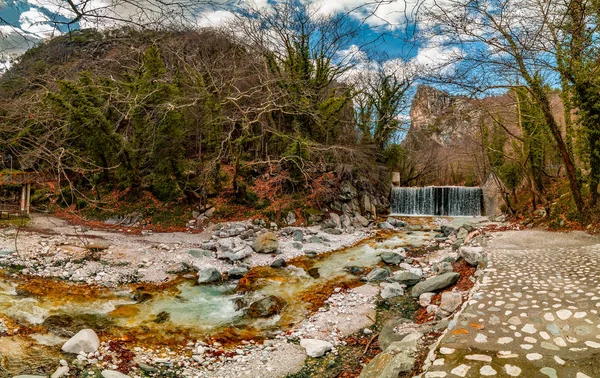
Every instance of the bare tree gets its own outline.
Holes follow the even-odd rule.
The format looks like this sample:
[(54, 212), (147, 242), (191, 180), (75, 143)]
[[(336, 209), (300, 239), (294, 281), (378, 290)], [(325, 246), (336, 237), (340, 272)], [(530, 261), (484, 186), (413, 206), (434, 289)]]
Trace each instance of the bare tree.
[(439, 81), (457, 86), (475, 93), (489, 93), (494, 90), (511, 88), (517, 85), (524, 85), (540, 108), (544, 120), (551, 133), (565, 168), (574, 202), (580, 214), (585, 209), (574, 161), (565, 142), (560, 125), (552, 113), (547, 87), (551, 82), (553, 57), (547, 54), (547, 29), (544, 17), (540, 13), (537, 4), (525, 1), (505, 0), (488, 2), (476, 0), (449, 0), (435, 3), (424, 8), (423, 18), (429, 27), (429, 36), (441, 39), (446, 46), (455, 46), (458, 50), (451, 59), (452, 65), (437, 76)]

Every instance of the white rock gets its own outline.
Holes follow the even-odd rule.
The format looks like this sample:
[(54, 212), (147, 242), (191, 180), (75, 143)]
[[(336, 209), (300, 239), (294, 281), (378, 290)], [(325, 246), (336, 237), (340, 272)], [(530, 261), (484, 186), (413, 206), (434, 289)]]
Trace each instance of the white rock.
[(520, 375), (522, 370), (518, 367), (513, 365), (507, 364), (504, 367), (505, 370), (508, 375), (515, 377)]
[(51, 378), (60, 378), (68, 374), (69, 373), (69, 369), (68, 366), (60, 366), (51, 376)]
[(537, 331), (537, 330), (533, 324), (529, 323), (522, 328), (522, 330), (523, 332), (531, 334), (535, 334)]
[(494, 370), (491, 366), (487, 365), (485, 366), (483, 366), (480, 370), (480, 374), (483, 376), (492, 376), (497, 374), (496, 370)]
[(300, 345), (305, 349), (308, 356), (316, 358), (323, 356), (326, 352), (330, 351), (333, 347), (331, 343), (326, 341), (315, 339), (300, 339)]
[(561, 320), (565, 320), (571, 317), (572, 313), (570, 310), (565, 309), (557, 311), (557, 315)]
[(67, 353), (72, 353), (77, 354), (81, 352), (89, 353), (91, 352), (95, 352), (99, 349), (100, 342), (98, 337), (94, 331), (90, 329), (84, 329), (79, 332), (70, 339), (62, 346), (62, 350)]
[(103, 370), (101, 373), (102, 377), (107, 378), (132, 378), (129, 376), (114, 370)]
[(472, 354), (474, 355), (469, 355), (465, 356), (465, 359), (477, 361), (487, 362), (491, 362), (492, 361), (492, 357), (490, 356), (479, 354)]
[(451, 373), (460, 377), (465, 377), (467, 373), (470, 368), (471, 367), (465, 364), (462, 364), (452, 370)]

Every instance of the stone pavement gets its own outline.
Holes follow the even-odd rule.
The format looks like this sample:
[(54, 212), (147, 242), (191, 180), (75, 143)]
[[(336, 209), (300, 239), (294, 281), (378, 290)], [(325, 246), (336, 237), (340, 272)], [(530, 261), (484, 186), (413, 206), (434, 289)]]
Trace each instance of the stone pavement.
[(428, 378), (445, 377), (546, 377), (600, 378), (600, 240), (581, 233), (555, 233), (527, 230), (493, 234), (486, 248), (491, 261), (481, 280), (479, 287), (465, 309), (442, 340), (436, 351), (436, 359), (422, 377)]

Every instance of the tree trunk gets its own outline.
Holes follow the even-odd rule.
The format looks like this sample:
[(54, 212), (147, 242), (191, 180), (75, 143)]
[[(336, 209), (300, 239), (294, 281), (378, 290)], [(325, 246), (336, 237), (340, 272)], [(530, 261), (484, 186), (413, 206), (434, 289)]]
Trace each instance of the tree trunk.
[(536, 83), (530, 87), (534, 95), (538, 100), (542, 109), (546, 123), (550, 128), (560, 154), (566, 169), (572, 196), (577, 209), (580, 214), (583, 214), (584, 210), (584, 203), (579, 182), (576, 175), (576, 170), (572, 158), (564, 141), (560, 127), (557, 123), (552, 113), (547, 95), (542, 86)]

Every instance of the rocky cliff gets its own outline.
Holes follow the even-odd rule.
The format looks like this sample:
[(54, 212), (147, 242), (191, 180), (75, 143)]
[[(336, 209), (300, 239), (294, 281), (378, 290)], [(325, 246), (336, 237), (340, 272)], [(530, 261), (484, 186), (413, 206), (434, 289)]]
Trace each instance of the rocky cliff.
[(418, 86), (410, 111), (410, 127), (402, 145), (408, 151), (417, 172), (421, 172), (418, 181), (410, 184), (423, 185), (480, 185), (485, 179), (485, 152), (482, 141), (484, 137), (494, 130), (500, 130), (503, 134), (508, 135), (507, 130), (517, 137), (520, 133), (516, 117), (516, 104), (511, 94), (475, 99), (464, 96), (457, 96), (429, 86)]

